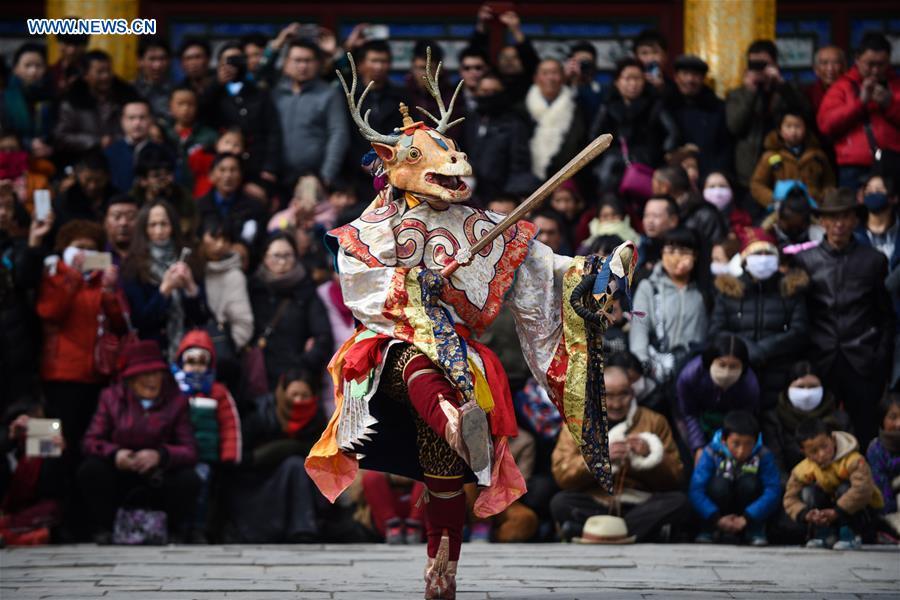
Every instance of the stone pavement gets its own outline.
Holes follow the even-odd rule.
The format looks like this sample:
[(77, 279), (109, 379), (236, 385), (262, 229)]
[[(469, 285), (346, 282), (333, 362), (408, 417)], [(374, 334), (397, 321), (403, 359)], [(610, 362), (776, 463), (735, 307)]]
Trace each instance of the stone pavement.
[[(591, 599), (648, 598), (747, 599), (770, 597), (785, 600), (813, 598), (833, 600), (855, 598), (879, 599), (900, 598), (900, 549), (873, 547), (854, 552), (776, 548), (756, 549), (744, 547), (680, 545), (589, 546), (554, 544), (504, 545), (464, 545), (459, 599)], [(0, 550), (0, 596), (1, 600), (105, 598), (131, 600), (222, 599), (268, 600), (273, 599), (348, 599), (361, 600), (421, 598), (424, 547), (363, 545), (103, 547), (80, 545)]]

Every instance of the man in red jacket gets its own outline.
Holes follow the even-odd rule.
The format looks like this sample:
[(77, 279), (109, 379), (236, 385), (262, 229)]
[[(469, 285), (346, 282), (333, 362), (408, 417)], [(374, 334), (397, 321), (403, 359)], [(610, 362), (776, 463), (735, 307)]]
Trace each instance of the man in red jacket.
[(881, 33), (866, 33), (857, 51), (855, 65), (845, 75), (829, 88), (818, 111), (817, 122), (821, 132), (833, 140), (839, 171), (839, 186), (857, 189), (863, 176), (876, 165), (874, 156), (877, 149), (900, 152), (900, 79), (893, 72), (890, 66), (891, 44)]

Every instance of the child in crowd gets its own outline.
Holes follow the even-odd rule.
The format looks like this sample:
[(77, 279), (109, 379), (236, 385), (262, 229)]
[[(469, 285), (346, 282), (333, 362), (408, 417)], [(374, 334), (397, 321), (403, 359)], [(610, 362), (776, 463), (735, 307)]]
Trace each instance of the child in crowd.
[(725, 416), (722, 429), (716, 432), (711, 442), (704, 448), (691, 479), (689, 494), (694, 509), (704, 521), (697, 543), (711, 543), (715, 534), (744, 535), (752, 546), (764, 546), (768, 544), (765, 528), (766, 520), (776, 511), (781, 493), (780, 474), (773, 456), (763, 445), (758, 422), (752, 414), (746, 411), (733, 411)]
[(178, 158), (176, 172), (176, 182), (192, 191), (195, 198), (205, 194), (209, 190), (198, 190), (196, 186), (200, 181), (204, 180), (213, 156), (209, 151), (217, 143), (215, 130), (197, 123), (197, 110), (198, 100), (196, 91), (188, 85), (173, 88), (169, 101), (169, 114), (171, 125), (166, 132), (167, 139), (178, 149)]
[(773, 203), (773, 191), (776, 181), (791, 179), (803, 181), (813, 199), (821, 201), (827, 189), (835, 186), (835, 177), (830, 165), (828, 157), (820, 147), (816, 137), (807, 126), (802, 113), (788, 110), (781, 115), (778, 128), (767, 135), (764, 144), (765, 151), (759, 160), (751, 180), (751, 193), (755, 201), (763, 207), (767, 207)]
[(221, 132), (215, 141), (212, 153), (205, 149), (196, 151), (191, 154), (188, 165), (195, 181), (193, 191), (194, 198), (201, 198), (210, 192), (213, 187), (210, 175), (215, 157), (220, 154), (233, 154), (243, 159), (246, 152), (246, 146), (244, 136), (240, 128), (234, 127)]
[(879, 436), (870, 443), (867, 453), (867, 458), (871, 466), (873, 478), (884, 499), (884, 505), (881, 517), (889, 526), (895, 544), (900, 536), (900, 512), (898, 512), (898, 496), (900, 496), (900, 393), (890, 393), (885, 396), (881, 404), (882, 424)]
[(808, 524), (813, 533), (806, 546), (812, 548), (830, 547), (837, 550), (857, 549), (861, 544), (859, 536), (865, 510), (869, 508), (881, 509), (884, 505), (882, 496), (875, 484), (868, 464), (859, 451), (857, 441), (850, 433), (832, 430), (821, 419), (808, 419), (799, 424), (796, 435), (806, 457), (791, 471), (783, 501), (784, 508), (789, 517), (801, 524)]
[(391, 545), (406, 544), (419, 544), (423, 542), (424, 512), (424, 503), (421, 498), (425, 485), (405, 477), (374, 471), (363, 471), (360, 478), (361, 487), (357, 491), (358, 507), (354, 518), (367, 529), (376, 531), (379, 538)]
[(192, 330), (185, 335), (180, 344), (176, 361), (170, 368), (182, 392), (189, 397), (190, 416), (194, 431), (198, 457), (196, 471), (202, 483), (194, 515), (193, 542), (205, 543), (211, 490), (214, 486), (217, 464), (240, 464), (242, 455), (242, 441), (240, 419), (235, 401), (226, 387), (221, 383), (215, 381), (215, 351), (209, 334), (202, 330)]

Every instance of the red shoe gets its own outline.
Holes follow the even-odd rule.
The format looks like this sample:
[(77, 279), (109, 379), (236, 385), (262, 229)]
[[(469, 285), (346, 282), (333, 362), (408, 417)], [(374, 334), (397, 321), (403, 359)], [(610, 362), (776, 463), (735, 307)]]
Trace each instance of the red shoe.
[(449, 536), (443, 535), (437, 554), (435, 558), (429, 558), (427, 562), (424, 575), (425, 583), (425, 600), (456, 600), (456, 578), (458, 561), (448, 561), (449, 553)]

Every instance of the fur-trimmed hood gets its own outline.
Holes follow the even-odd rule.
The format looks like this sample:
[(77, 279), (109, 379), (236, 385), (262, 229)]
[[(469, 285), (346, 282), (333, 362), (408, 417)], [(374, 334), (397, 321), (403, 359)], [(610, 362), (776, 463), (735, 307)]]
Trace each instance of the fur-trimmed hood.
[[(781, 295), (785, 298), (791, 298), (806, 289), (809, 284), (809, 278), (806, 272), (801, 269), (790, 269), (787, 273), (781, 274), (778, 284)], [(728, 274), (717, 276), (714, 282), (716, 290), (726, 296), (738, 299), (743, 298), (750, 283), (750, 276), (746, 274), (739, 277)]]

